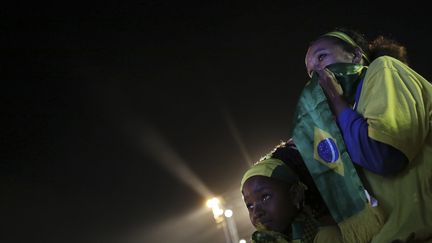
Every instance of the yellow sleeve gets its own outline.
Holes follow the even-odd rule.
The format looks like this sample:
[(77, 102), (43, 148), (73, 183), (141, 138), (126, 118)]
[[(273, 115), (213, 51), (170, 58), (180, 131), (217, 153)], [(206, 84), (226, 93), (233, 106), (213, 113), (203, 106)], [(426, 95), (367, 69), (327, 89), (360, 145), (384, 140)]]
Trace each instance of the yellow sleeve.
[(426, 107), (429, 103), (428, 97), (424, 97), (425, 89), (430, 89), (430, 84), (406, 65), (393, 58), (387, 57), (380, 57), (371, 64), (366, 74), (361, 93), (357, 110), (366, 119), (369, 126), (368, 131), (368, 135), (373, 139), (390, 145), (402, 151), (408, 158), (411, 162), (421, 146), (412, 146), (422, 144), (427, 134), (429, 125), (429, 115), (427, 111), (430, 107)]

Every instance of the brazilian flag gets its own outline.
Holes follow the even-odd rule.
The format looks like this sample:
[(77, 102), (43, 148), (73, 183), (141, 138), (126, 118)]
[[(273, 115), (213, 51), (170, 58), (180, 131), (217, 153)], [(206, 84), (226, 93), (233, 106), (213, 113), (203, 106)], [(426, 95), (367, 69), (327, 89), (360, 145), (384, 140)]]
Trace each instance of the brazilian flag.
[[(383, 223), (383, 218), (378, 208), (372, 208), (367, 199), (365, 189), (350, 158), (346, 148), (339, 128), (331, 111), (326, 97), (318, 81), (318, 77), (315, 73), (311, 80), (307, 83), (302, 92), (297, 105), (294, 120), (293, 139), (333, 218), (337, 222), (345, 242), (367, 242), (378, 232)], [(354, 101), (355, 91), (367, 67), (357, 64), (341, 64), (332, 64), (327, 67), (336, 77), (343, 92), (343, 96), (350, 102)]]

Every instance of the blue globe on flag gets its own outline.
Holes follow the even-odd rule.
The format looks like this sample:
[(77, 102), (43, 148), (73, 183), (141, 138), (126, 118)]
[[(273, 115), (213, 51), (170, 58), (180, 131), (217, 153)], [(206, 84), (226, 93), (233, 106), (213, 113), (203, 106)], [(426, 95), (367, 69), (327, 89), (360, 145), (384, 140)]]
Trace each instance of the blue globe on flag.
[(332, 138), (325, 138), (318, 143), (317, 148), (318, 155), (319, 155), (321, 159), (328, 163), (333, 163), (337, 161), (339, 157), (339, 152), (337, 146), (335, 142)]

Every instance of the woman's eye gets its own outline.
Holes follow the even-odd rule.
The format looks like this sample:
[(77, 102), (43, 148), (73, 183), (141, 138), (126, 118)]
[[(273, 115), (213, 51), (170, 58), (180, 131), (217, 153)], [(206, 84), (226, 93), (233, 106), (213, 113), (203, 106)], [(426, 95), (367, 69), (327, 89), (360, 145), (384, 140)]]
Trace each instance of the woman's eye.
[(321, 61), (328, 55), (326, 54), (322, 54), (318, 55), (318, 60)]

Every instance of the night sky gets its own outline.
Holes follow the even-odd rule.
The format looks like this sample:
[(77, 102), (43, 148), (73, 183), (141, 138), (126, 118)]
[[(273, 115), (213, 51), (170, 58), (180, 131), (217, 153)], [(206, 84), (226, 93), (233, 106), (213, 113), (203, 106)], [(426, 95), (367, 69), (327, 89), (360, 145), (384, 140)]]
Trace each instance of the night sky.
[(240, 178), (247, 167), (291, 135), (291, 122), (297, 99), (307, 79), (304, 57), (309, 41), (334, 27), (343, 26), (360, 30), (371, 38), (381, 33), (395, 38), (407, 46), (411, 66), (428, 80), (432, 80), (430, 64), (432, 36), (429, 17), (424, 6), (404, 6), (389, 2), (379, 5), (352, 1), (341, 4), (322, 1), (265, 1), (230, 3), (203, 1), (136, 1), (113, 3), (57, 3), (17, 3), (1, 7), (1, 113), (2, 121), (0, 151), (0, 242), (81, 242), (85, 243), (192, 242), (224, 243), (223, 231), (217, 228), (204, 202), (210, 195), (221, 196), (233, 210), (240, 236), (247, 239), (252, 229), (246, 216), (239, 189)]

